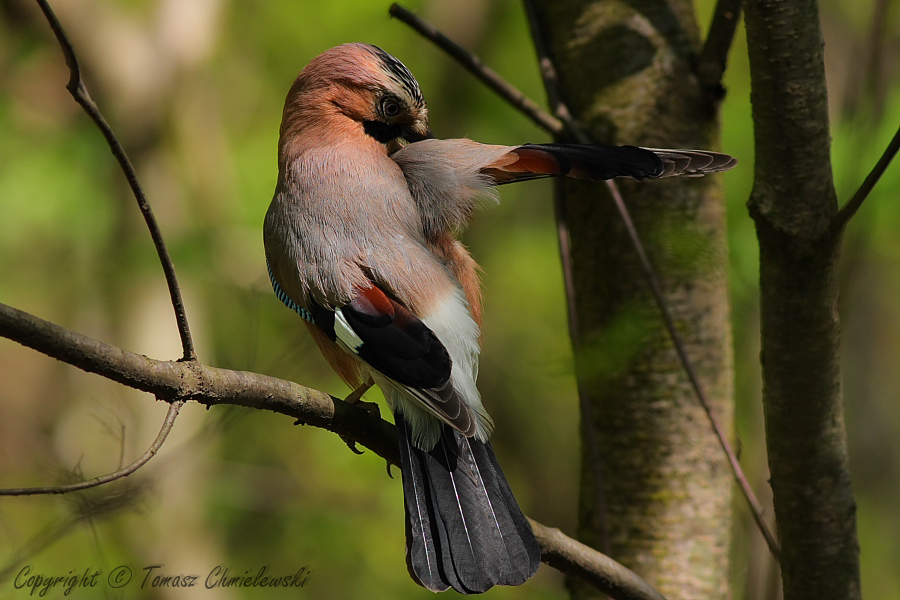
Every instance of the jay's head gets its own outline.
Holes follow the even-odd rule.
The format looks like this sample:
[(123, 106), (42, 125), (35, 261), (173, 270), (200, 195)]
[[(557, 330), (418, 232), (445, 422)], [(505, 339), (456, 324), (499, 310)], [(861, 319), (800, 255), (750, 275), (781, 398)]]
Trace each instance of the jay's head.
[(355, 134), (367, 136), (384, 147), (386, 152), (391, 153), (407, 142), (414, 142), (431, 137), (427, 119), (427, 107), (417, 82), (408, 69), (397, 59), (375, 46), (358, 43), (349, 43), (332, 48), (312, 59), (298, 76), (288, 93), (285, 104), (281, 128), (281, 146), (296, 145), (308, 136), (323, 142), (322, 136), (337, 136), (347, 139)]

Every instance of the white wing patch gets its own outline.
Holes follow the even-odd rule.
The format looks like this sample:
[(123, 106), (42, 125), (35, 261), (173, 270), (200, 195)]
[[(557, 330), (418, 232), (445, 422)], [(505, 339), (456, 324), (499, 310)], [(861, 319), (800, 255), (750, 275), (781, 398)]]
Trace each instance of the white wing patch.
[(476, 386), (480, 348), (479, 343), (479, 328), (471, 316), (466, 298), (461, 289), (455, 288), (453, 292), (445, 297), (433, 312), (422, 319), (444, 345), (450, 355), (453, 364), (451, 374), (452, 385), (464, 402), (472, 411), (477, 423), (476, 437), (482, 441), (487, 441), (493, 429), (493, 422), (482, 404), (479, 391)]
[(347, 321), (340, 308), (335, 310), (334, 328), (336, 337), (341, 342), (355, 354), (358, 354), (358, 349), (363, 345), (363, 341), (353, 329)]
[(464, 385), (456, 388), (468, 399), (479, 402), (480, 395), (475, 387), (480, 349), (478, 341), (479, 329), (469, 313), (468, 304), (461, 289), (455, 288), (452, 293), (448, 294), (429, 315), (422, 317), (422, 321), (432, 330), (448, 351), (453, 362), (453, 376), (465, 377)]
[[(429, 315), (420, 320), (434, 333), (448, 351), (452, 362), (451, 379), (452, 386), (466, 408), (471, 412), (476, 424), (475, 438), (486, 443), (493, 429), (493, 422), (482, 404), (476, 384), (480, 349), (478, 341), (479, 329), (469, 313), (468, 303), (461, 289), (454, 288), (436, 307)], [(375, 369), (371, 369), (371, 374), (375, 381), (384, 391), (391, 405), (402, 412), (414, 433), (413, 443), (418, 447), (429, 451), (440, 439), (443, 416), (428, 405), (435, 400), (422, 391), (411, 388), (386, 377)], [(334, 329), (338, 344), (347, 351), (358, 357), (358, 350), (364, 342), (350, 325), (340, 309), (335, 309)]]

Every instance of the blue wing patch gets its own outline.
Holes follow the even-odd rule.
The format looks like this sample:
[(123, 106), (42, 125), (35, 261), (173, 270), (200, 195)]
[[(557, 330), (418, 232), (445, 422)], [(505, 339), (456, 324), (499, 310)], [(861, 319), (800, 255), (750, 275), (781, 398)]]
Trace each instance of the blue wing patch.
[(268, 274), (274, 290), (275, 294), (280, 301), (306, 321), (315, 325), (315, 321), (309, 310), (300, 306), (290, 298), (277, 281), (270, 265), (266, 260)]

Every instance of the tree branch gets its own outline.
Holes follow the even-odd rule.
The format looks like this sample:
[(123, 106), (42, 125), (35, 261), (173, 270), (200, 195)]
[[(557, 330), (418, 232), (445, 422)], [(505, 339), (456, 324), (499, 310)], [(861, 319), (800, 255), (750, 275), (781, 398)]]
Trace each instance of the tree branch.
[(766, 523), (763, 509), (743, 471), (724, 430), (713, 412), (705, 391), (687, 354), (683, 340), (678, 332), (673, 318), (666, 302), (659, 279), (647, 255), (626, 205), (617, 187), (610, 181), (610, 192), (643, 267), (655, 301), (683, 369), (700, 404), (707, 416), (716, 437), (728, 461), (740, 489), (746, 500), (752, 516), (770, 551), (776, 561), (780, 561), (780, 549), (777, 539)]
[(0, 496), (17, 496), (34, 495), (63, 494), (87, 489), (108, 483), (128, 476), (135, 472), (155, 456), (165, 441), (184, 402), (180, 400), (171, 403), (162, 426), (155, 439), (144, 453), (129, 465), (114, 472), (88, 480), (66, 485), (46, 487), (16, 488), (0, 489)]
[[(533, 520), (528, 519), (542, 550), (542, 561), (566, 574), (585, 580), (613, 598), (620, 600), (665, 600), (665, 597), (644, 580), (628, 569), (607, 556), (586, 545), (563, 534), (559, 529), (547, 527)], [(602, 572), (598, 572), (597, 565), (603, 565)]]
[(741, 12), (741, 0), (717, 0), (712, 20), (696, 69), (700, 84), (711, 101), (717, 103), (724, 97), (725, 90), (721, 83), (727, 64), (727, 56), (733, 42)]
[[(797, 3), (786, 0), (751, 0), (744, 4), (751, 86), (751, 99), (756, 158), (753, 188), (748, 206), (755, 223), (759, 244), (761, 357), (766, 444), (775, 515), (782, 552), (781, 569), (784, 597), (793, 600), (860, 599), (859, 549), (842, 392), (838, 268), (841, 231), (835, 229), (838, 207), (831, 164), (828, 96), (820, 15), (816, 2)], [(845, 214), (845, 219), (865, 197), (862, 193)]]
[(70, 73), (70, 78), (66, 87), (75, 100), (94, 122), (102, 134), (119, 165), (130, 187), (147, 226), (164, 272), (175, 315), (183, 351), (183, 360), (194, 360), (196, 356), (182, 297), (175, 273), (175, 269), (154, 214), (138, 180), (136, 172), (119, 140), (91, 97), (81, 76), (81, 70), (74, 49), (61, 24), (46, 0), (37, 0), (60, 46)]
[(268, 410), (295, 418), (299, 424), (314, 425), (354, 439), (392, 462), (398, 462), (398, 453), (393, 426), (362, 409), (348, 404), (319, 391), (296, 384), (254, 373), (208, 367), (196, 361), (161, 361), (142, 356), (88, 337), (4, 304), (0, 304), (0, 335), (90, 373), (94, 373), (132, 388), (153, 394), (159, 399), (169, 402), (193, 400), (205, 405), (229, 404)]
[(842, 230), (857, 212), (895, 156), (900, 148), (900, 128), (898, 128), (882, 155), (856, 192), (846, 204), (840, 209), (833, 222), (832, 231), (836, 233)]
[[(207, 406), (234, 405), (267, 410), (294, 418), (297, 424), (319, 427), (360, 443), (393, 464), (399, 464), (399, 453), (394, 426), (364, 409), (344, 402), (323, 392), (294, 383), (255, 373), (210, 367), (195, 361), (161, 361), (142, 356), (88, 337), (4, 304), (0, 303), (0, 337), (6, 338), (90, 373), (94, 373), (129, 387), (154, 394), (159, 399), (178, 405), (191, 399)], [(552, 529), (532, 521), (545, 561), (558, 569), (577, 574), (617, 600), (662, 600), (640, 577), (609, 558)]]
[(474, 54), (466, 50), (443, 34), (432, 25), (426, 22), (410, 11), (394, 2), (389, 9), (390, 15), (405, 23), (443, 50), (488, 87), (516, 108), (540, 127), (558, 135), (563, 132), (564, 126), (560, 121), (544, 111), (541, 107), (487, 66)]

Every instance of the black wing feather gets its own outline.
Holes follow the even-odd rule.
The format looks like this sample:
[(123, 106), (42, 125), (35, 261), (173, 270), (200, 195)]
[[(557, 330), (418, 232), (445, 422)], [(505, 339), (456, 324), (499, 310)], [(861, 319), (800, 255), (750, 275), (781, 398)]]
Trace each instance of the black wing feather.
[[(374, 369), (405, 390), (427, 410), (465, 435), (473, 435), (477, 428), (476, 418), (452, 385), (452, 360), (445, 346), (428, 326), (408, 309), (374, 286), (356, 290), (356, 295), (349, 303), (337, 309), (357, 339), (355, 347), (349, 349)], [(310, 312), (314, 318), (314, 323), (333, 341), (338, 338), (336, 330), (336, 312), (310, 302)]]
[(392, 313), (376, 312), (358, 296), (341, 310), (348, 323), (364, 343), (357, 350), (360, 357), (386, 376), (404, 385), (426, 389), (443, 387), (451, 377), (452, 361), (445, 347), (433, 332), (419, 319), (396, 302)]

